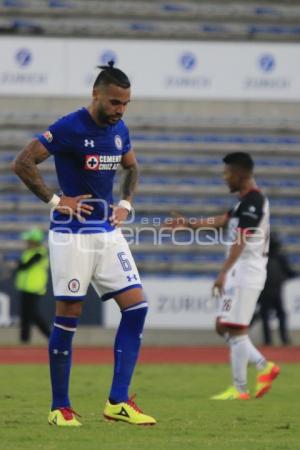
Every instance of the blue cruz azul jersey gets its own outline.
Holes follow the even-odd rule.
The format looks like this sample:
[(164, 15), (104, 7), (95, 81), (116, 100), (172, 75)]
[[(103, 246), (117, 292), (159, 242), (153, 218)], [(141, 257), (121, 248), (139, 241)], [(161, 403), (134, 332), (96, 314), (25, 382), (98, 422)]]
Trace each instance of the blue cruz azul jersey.
[(90, 216), (84, 215), (86, 221), (82, 222), (75, 218), (71, 218), (56, 211), (53, 213), (50, 228), (57, 231), (76, 233), (80, 232), (88, 233), (112, 231), (114, 227), (110, 225), (108, 219), (111, 214), (110, 206), (113, 202), (112, 190), (116, 171), (120, 165), (122, 158), (131, 148), (129, 133), (125, 124), (121, 119), (117, 124), (100, 127), (94, 121), (85, 107), (61, 118), (48, 128), (50, 129), (42, 134), (37, 135), (38, 139), (50, 153), (54, 155), (56, 169), (59, 185), (63, 194), (72, 197), (85, 194), (92, 194), (92, 199), (86, 201), (95, 208)]

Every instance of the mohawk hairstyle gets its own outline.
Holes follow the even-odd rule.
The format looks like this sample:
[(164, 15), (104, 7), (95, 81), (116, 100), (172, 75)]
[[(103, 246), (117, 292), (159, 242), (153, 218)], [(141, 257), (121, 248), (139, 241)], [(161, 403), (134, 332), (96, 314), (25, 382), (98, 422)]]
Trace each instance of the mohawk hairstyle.
[(114, 61), (112, 60), (108, 62), (108, 65), (97, 66), (101, 71), (97, 77), (94, 83), (93, 87), (107, 86), (111, 84), (116, 85), (125, 89), (129, 88), (131, 85), (129, 80), (126, 74), (119, 69), (114, 67)]
[(231, 165), (239, 168), (248, 172), (252, 172), (254, 168), (254, 162), (249, 153), (243, 152), (234, 152), (229, 154), (228, 154), (223, 158), (223, 162), (228, 165)]

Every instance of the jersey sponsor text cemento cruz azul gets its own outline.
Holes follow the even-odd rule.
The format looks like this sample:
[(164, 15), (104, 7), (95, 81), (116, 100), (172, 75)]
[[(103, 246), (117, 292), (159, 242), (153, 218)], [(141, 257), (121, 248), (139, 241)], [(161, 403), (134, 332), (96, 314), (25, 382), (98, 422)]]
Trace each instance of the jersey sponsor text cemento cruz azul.
[(59, 119), (43, 134), (36, 136), (46, 149), (54, 156), (56, 171), (60, 188), (64, 195), (74, 197), (79, 195), (90, 194), (92, 199), (84, 201), (92, 203), (93, 209), (92, 214), (85, 217), (85, 222), (79, 222), (76, 217), (69, 218), (56, 210), (53, 213), (50, 228), (64, 232), (67, 228), (71, 233), (86, 232), (86, 233), (112, 231), (115, 227), (110, 223), (111, 209), (110, 205), (114, 203), (112, 194), (114, 177), (123, 157), (131, 148), (130, 138), (128, 129), (122, 119), (113, 125), (98, 126), (86, 108), (82, 108)]
[(88, 170), (117, 170), (121, 162), (122, 156), (123, 155), (85, 155), (85, 169)]

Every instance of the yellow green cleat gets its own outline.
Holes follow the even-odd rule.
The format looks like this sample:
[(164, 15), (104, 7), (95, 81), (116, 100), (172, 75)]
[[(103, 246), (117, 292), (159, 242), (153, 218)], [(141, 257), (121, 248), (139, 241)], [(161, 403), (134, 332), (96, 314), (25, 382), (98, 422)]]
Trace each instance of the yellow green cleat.
[(230, 386), (230, 387), (221, 393), (217, 395), (212, 396), (211, 399), (214, 400), (249, 400), (250, 396), (248, 392), (239, 392), (235, 386)]
[(48, 418), (48, 422), (50, 425), (63, 426), (78, 427), (82, 425), (77, 419), (76, 416), (80, 417), (80, 415), (75, 412), (72, 408), (68, 407), (63, 407), (50, 411)]
[(263, 370), (258, 372), (256, 381), (255, 398), (260, 398), (264, 396), (270, 389), (272, 385), (272, 383), (280, 373), (280, 367), (276, 365), (276, 364), (272, 362), (268, 362), (266, 366)]
[(143, 413), (133, 400), (133, 397), (126, 402), (122, 402), (117, 404), (112, 404), (107, 400), (103, 414), (105, 419), (115, 421), (122, 421), (130, 424), (139, 425), (154, 425), (158, 422), (152, 417)]

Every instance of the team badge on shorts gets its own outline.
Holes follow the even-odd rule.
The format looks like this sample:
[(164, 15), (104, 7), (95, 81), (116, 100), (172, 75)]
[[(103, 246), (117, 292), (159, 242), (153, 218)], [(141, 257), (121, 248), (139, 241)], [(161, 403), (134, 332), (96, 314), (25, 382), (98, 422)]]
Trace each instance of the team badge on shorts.
[(75, 293), (79, 291), (80, 287), (80, 283), (78, 279), (73, 279), (69, 281), (68, 285), (68, 289), (73, 293)]
[(53, 136), (52, 134), (49, 130), (45, 132), (44, 131), (43, 135), (45, 139), (46, 139), (48, 143), (51, 143), (53, 140)]
[(121, 151), (123, 147), (123, 145), (121, 137), (118, 135), (116, 135), (114, 139), (115, 145), (117, 149)]

